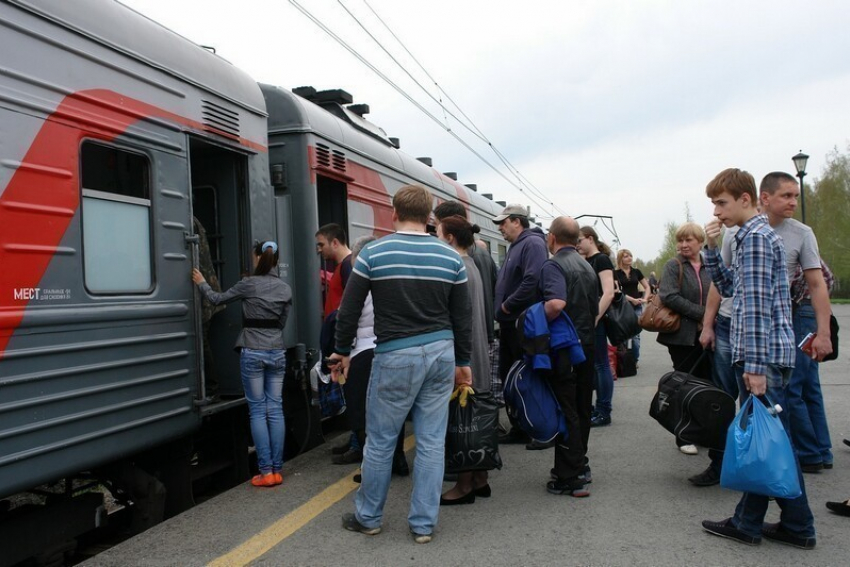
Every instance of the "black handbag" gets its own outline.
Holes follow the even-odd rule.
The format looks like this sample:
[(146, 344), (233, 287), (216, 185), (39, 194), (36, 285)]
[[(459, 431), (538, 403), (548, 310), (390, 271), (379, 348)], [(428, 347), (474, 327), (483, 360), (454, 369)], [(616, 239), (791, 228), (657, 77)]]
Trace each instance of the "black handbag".
[(625, 298), (625, 294), (619, 292), (612, 301), (603, 318), (608, 339), (613, 346), (620, 345), (636, 335), (641, 331), (637, 316), (632, 305)]
[(457, 398), (450, 401), (449, 415), (445, 447), (445, 473), (455, 473), (473, 471), (484, 471), (502, 468), (502, 462), (498, 450), (498, 417), (499, 407), (491, 392), (469, 394), (466, 407), (461, 407)]
[(838, 350), (839, 342), (838, 338), (839, 326), (836, 318), (832, 313), (830, 316), (830, 328), (832, 349), (832, 353), (826, 356), (823, 360), (824, 362), (829, 361), (836, 360), (838, 357)]

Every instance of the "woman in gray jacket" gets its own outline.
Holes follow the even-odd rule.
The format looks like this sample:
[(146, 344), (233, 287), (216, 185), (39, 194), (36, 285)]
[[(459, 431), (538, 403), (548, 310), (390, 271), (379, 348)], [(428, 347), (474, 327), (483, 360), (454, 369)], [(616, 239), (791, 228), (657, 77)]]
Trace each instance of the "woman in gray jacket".
[(282, 390), (285, 367), (285, 349), (283, 341), (283, 331), (291, 304), (292, 296), (291, 288), (280, 279), (277, 268), (279, 259), (277, 243), (270, 241), (255, 245), (254, 253), (254, 274), (243, 279), (225, 292), (219, 293), (213, 291), (200, 272), (194, 268), (192, 277), (206, 300), (215, 305), (242, 299), (243, 328), (235, 345), (241, 352), (240, 363), (243, 386), (249, 409), (250, 425), (256, 451), (260, 473), (251, 480), (254, 486), (274, 486), (282, 483), (283, 448), (285, 431), (282, 404)]
[[(699, 361), (692, 375), (711, 381), (711, 367), (707, 357), (700, 358), (703, 352), (699, 339), (706, 301), (711, 282), (710, 276), (702, 262), (700, 251), (705, 240), (705, 234), (702, 227), (691, 221), (680, 226), (676, 233), (678, 255), (666, 263), (659, 286), (659, 297), (664, 305), (680, 315), (680, 327), (676, 332), (658, 333), (657, 341), (667, 347), (674, 369), (683, 372), (690, 372), (692, 368)], [(699, 452), (695, 446), (677, 439), (677, 443), (683, 453), (693, 455)]]

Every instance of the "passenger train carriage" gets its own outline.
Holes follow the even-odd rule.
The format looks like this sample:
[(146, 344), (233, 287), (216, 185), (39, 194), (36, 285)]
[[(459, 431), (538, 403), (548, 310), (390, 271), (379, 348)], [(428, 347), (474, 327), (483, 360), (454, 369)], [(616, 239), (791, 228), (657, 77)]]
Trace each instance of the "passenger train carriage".
[[(0, 565), (11, 565), (46, 545), (56, 545), (106, 520), (100, 498), (59, 499), (64, 512), (56, 515), (50, 505), (16, 508), (12, 495), (82, 473), (133, 492), (132, 470), (163, 485), (166, 516), (192, 505), (192, 479), (224, 468), (230, 485), (248, 478), (248, 434), (234, 342), (242, 322), (238, 304), (215, 315), (210, 325), (211, 362), (227, 402), (209, 398), (205, 388), (200, 299), (189, 278), (199, 244), (192, 217), (205, 227), (214, 268), (224, 289), (251, 271), (250, 249), (255, 241), (275, 238), (281, 245), (280, 275), (294, 288), (294, 305), (285, 332), (289, 355), (288, 389), (300, 389), (299, 372), (314, 362), (322, 314), (320, 259), (313, 244), (316, 228), (329, 221), (343, 224), (350, 236), (391, 233), (391, 197), (399, 187), (414, 182), (430, 187), (437, 200), (457, 199), (463, 202), (495, 252), (505, 246), (490, 220), (502, 207), (398, 149), (398, 143), (368, 121), (344, 91), (320, 92), (260, 85), (233, 65), (113, 0), (0, 0), (0, 499), (10, 498), (7, 511), (0, 506)], [(316, 410), (289, 400), (287, 454), (316, 445)], [(36, 522), (46, 540), (25, 545), (28, 521)], [(224, 465), (204, 463), (207, 453), (226, 460)]]

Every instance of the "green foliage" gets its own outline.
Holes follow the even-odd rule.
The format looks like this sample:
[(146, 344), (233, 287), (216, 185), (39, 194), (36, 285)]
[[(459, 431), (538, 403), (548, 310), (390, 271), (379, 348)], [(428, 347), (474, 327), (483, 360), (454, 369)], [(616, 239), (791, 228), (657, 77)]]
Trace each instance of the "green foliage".
[[(826, 157), (827, 163), (822, 178), (814, 180), (814, 185), (805, 187), (806, 221), (816, 234), (822, 259), (829, 265), (836, 277), (836, 284), (833, 297), (850, 298), (850, 146), (847, 153), (842, 154), (837, 148)], [(801, 211), (799, 206), (795, 217), (800, 219)]]

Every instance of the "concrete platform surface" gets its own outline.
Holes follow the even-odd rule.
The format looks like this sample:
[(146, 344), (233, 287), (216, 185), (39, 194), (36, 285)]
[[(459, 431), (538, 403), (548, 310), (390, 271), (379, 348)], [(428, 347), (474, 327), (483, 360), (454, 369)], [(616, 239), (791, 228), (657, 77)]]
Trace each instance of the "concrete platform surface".
[[(694, 457), (679, 453), (672, 436), (647, 415), (659, 377), (670, 369), (669, 357), (652, 333), (644, 333), (639, 374), (615, 382), (613, 425), (592, 430), (589, 454), (594, 475), (589, 499), (550, 495), (545, 491), (554, 451), (526, 451), (523, 445), (502, 446), (504, 468), (491, 474), (492, 497), (469, 505), (443, 508), (432, 544), (416, 545), (408, 534), (406, 519), (412, 479), (394, 477), (385, 511), (384, 533), (371, 537), (342, 530), (340, 515), (353, 510), (352, 499), (356, 485), (350, 479), (356, 467), (330, 465), (329, 447), (321, 447), (286, 464), (282, 487), (262, 490), (243, 484), (88, 561), (87, 566), (232, 565), (499, 565), (591, 565), (654, 566), (709, 565), (848, 565), (850, 519), (832, 514), (824, 506), (825, 501), (850, 499), (850, 449), (841, 442), (850, 435), (850, 306), (833, 306), (842, 328), (840, 360), (821, 365), (821, 376), (835, 454), (834, 469), (804, 476), (811, 506), (816, 518), (818, 548), (808, 552), (765, 541), (758, 547), (749, 547), (704, 533), (699, 522), (704, 519), (720, 520), (731, 515), (741, 494), (717, 487), (694, 488), (685, 479), (708, 466), (707, 450)], [(778, 522), (779, 508), (772, 503), (766, 520)]]

